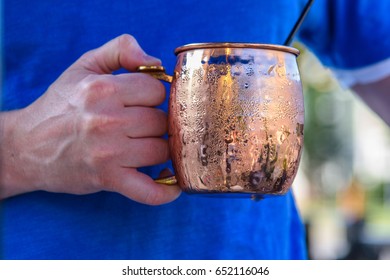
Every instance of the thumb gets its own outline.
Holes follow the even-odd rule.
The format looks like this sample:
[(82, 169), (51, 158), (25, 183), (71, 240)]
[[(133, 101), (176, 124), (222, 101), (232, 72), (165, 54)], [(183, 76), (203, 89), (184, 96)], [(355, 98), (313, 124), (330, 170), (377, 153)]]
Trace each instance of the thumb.
[(134, 71), (138, 66), (145, 65), (161, 65), (161, 61), (157, 58), (147, 55), (139, 45), (137, 41), (132, 35), (124, 34), (108, 42), (102, 46), (86, 53), (75, 63), (74, 67), (80, 67), (98, 74), (109, 74), (124, 67), (129, 71)]

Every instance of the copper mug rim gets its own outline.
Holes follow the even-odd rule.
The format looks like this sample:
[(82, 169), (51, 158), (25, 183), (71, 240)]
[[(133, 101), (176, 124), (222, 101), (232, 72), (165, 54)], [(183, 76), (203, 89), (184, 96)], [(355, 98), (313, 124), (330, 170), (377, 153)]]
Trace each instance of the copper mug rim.
[(270, 44), (256, 43), (250, 43), (228, 42), (209, 42), (207, 43), (194, 43), (188, 44), (178, 47), (174, 50), (174, 54), (177, 55), (182, 52), (194, 50), (199, 49), (205, 49), (228, 48), (235, 48), (256, 49), (271, 50), (280, 51), (293, 54), (296, 56), (299, 56), (300, 52), (298, 49), (291, 47), (283, 45)]

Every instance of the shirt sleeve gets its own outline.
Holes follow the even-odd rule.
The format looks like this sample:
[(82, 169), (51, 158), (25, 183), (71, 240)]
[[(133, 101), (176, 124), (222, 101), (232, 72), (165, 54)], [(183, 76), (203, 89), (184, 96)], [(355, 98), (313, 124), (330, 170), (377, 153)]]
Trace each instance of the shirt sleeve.
[(301, 28), (299, 35), (299, 40), (315, 53), (325, 66), (331, 68), (342, 84), (346, 86), (351, 86), (358, 83), (365, 84), (379, 80), (390, 75), (390, 18), (388, 15), (390, 12), (390, 1), (386, 0), (315, 0), (313, 5), (307, 16)]

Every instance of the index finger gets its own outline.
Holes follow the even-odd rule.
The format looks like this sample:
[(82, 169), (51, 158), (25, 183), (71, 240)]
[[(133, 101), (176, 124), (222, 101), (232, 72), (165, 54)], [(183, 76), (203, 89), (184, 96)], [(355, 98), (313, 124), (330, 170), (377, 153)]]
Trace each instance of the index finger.
[(146, 106), (151, 107), (160, 105), (165, 99), (166, 95), (165, 88), (163, 84), (158, 80), (147, 74), (137, 73), (127, 73), (125, 74), (114, 75), (109, 77), (115, 86), (115, 90), (118, 95), (124, 106)]
[(110, 74), (115, 71), (124, 68), (130, 71), (135, 71), (138, 66), (143, 65), (160, 65), (162, 61), (146, 54), (139, 45), (137, 41), (132, 35), (124, 34), (110, 41), (98, 48), (85, 53), (74, 66), (80, 66), (85, 69), (98, 74)]

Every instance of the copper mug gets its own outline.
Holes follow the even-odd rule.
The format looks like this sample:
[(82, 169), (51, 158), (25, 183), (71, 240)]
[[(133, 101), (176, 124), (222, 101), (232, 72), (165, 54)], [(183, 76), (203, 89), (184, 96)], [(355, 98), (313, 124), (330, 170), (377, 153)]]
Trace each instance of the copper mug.
[(162, 66), (153, 67), (141, 66), (139, 70), (171, 83), (168, 119), (169, 146), (176, 177), (159, 180), (160, 183), (178, 183), (183, 190), (189, 193), (200, 193), (209, 194), (220, 193), (248, 194), (260, 197), (270, 194), (283, 194), (288, 191), (297, 173), (303, 144), (304, 107), (301, 81), (296, 59), (299, 54), (298, 50), (291, 47), (263, 44), (223, 43), (204, 43), (186, 45), (176, 49), (177, 61), (173, 77), (166, 74)]

